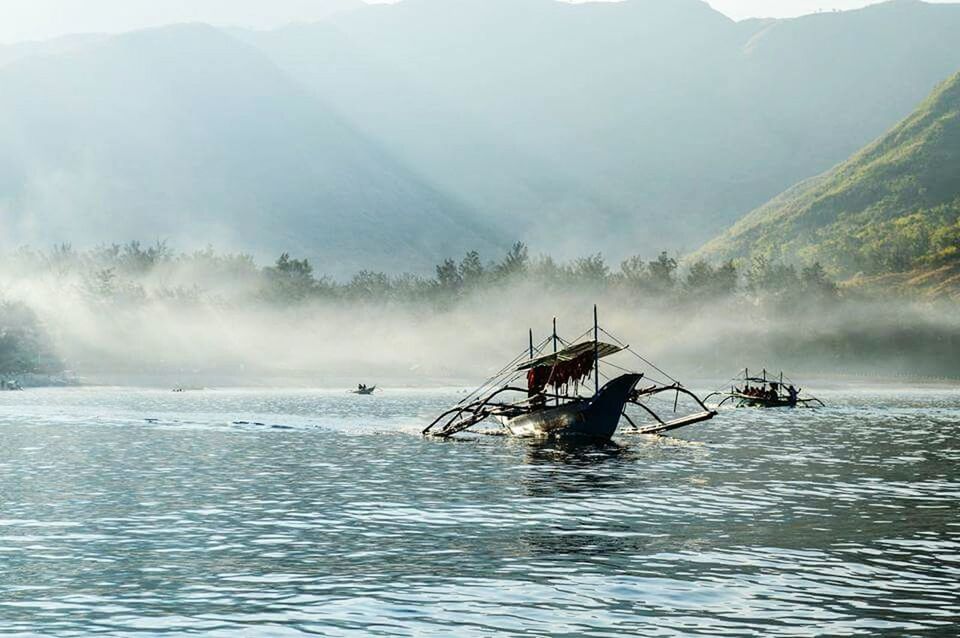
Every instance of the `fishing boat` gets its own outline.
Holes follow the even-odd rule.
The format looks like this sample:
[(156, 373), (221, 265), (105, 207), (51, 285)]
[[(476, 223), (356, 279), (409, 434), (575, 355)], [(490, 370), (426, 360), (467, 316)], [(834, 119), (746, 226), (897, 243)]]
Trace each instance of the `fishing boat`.
[(717, 408), (729, 402), (737, 407), (782, 408), (811, 407), (825, 407), (824, 403), (818, 398), (806, 393), (796, 384), (782, 373), (770, 375), (765, 368), (759, 376), (751, 375), (748, 369), (744, 369), (731, 380), (730, 390), (714, 392), (706, 397), (705, 401), (715, 398), (721, 398)]
[(354, 394), (361, 395), (372, 395), (376, 390), (378, 386), (371, 386), (369, 387), (363, 384), (360, 384), (357, 389), (353, 391)]
[[(717, 414), (693, 393), (601, 327), (595, 306), (593, 327), (570, 343), (558, 336), (555, 318), (552, 335), (537, 345), (530, 330), (528, 347), (495, 375), (437, 418), (423, 430), (423, 435), (447, 438), (473, 430), (485, 434), (505, 434), (523, 438), (555, 438), (597, 441), (610, 441), (624, 420), (632, 433), (659, 434), (709, 420)], [(613, 356), (628, 354), (644, 363), (647, 370), (635, 371), (613, 363)], [(673, 416), (662, 418), (663, 407), (657, 404), (656, 397), (673, 404)], [(682, 397), (685, 408), (692, 404), (692, 411), (679, 412)], [(646, 418), (639, 424), (641, 414)]]

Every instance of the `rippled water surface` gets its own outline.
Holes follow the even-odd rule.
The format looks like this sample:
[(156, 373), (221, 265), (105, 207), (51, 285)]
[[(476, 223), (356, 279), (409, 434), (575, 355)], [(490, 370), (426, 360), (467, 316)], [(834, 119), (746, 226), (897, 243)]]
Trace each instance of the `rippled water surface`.
[(115, 635), (300, 636), (312, 635), (793, 636), (955, 636), (960, 615), (960, 391), (834, 391), (828, 410), (731, 410), (671, 438), (623, 437), (617, 447), (563, 450), (492, 437), (457, 444), (423, 440), (416, 434), (427, 416), (455, 400), (454, 391), (389, 391), (371, 398), (321, 391), (207, 391), (182, 393), (101, 388), (0, 393), (0, 633), (45, 636)]

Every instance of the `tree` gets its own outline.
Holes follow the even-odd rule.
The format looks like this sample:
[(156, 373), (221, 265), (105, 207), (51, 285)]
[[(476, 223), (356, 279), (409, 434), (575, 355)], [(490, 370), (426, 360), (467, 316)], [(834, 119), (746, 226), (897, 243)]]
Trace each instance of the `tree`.
[(663, 251), (655, 261), (651, 261), (647, 267), (649, 273), (650, 281), (654, 289), (660, 292), (666, 292), (674, 288), (676, 283), (675, 278), (675, 273), (678, 267), (678, 263), (676, 259), (670, 257), (666, 251)]
[(573, 278), (581, 282), (596, 283), (604, 281), (609, 273), (609, 269), (600, 253), (576, 259), (572, 265), (570, 271)]
[(622, 262), (620, 268), (620, 275), (624, 282), (633, 287), (639, 288), (644, 287), (647, 281), (647, 267), (643, 257), (636, 255)]
[(519, 241), (514, 244), (500, 263), (495, 266), (495, 271), (497, 275), (504, 277), (509, 277), (525, 273), (529, 262), (529, 252), (527, 246), (522, 242)]
[(711, 264), (703, 260), (699, 260), (690, 267), (683, 284), (684, 289), (691, 294), (713, 297), (719, 297), (731, 294), (737, 289), (738, 274), (734, 262), (730, 261), (715, 269)]
[(462, 286), (463, 281), (456, 263), (453, 259), (448, 258), (442, 263), (436, 266), (436, 278), (439, 288), (444, 291), (451, 292), (457, 292)]
[(474, 286), (479, 284), (483, 279), (485, 272), (479, 253), (476, 251), (470, 251), (465, 256), (461, 262), (458, 269), (458, 273), (462, 282), (466, 286)]
[(267, 296), (282, 302), (301, 301), (317, 291), (317, 282), (313, 276), (313, 269), (307, 259), (292, 259), (288, 253), (283, 253), (273, 267), (265, 269), (269, 285)]
[(829, 298), (836, 297), (839, 290), (837, 285), (828, 278), (825, 270), (819, 262), (815, 263), (802, 269), (800, 276), (800, 284), (803, 291), (821, 298)]

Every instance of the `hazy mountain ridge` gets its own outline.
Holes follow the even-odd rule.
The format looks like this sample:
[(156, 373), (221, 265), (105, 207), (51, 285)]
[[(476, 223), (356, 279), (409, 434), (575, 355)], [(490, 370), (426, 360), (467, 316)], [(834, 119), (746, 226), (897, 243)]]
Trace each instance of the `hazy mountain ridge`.
[[(184, 25), (116, 36), (69, 55), (26, 59), (0, 69), (0, 85), (6, 88), (0, 101), (0, 150), (0, 205), (12, 237), (36, 243), (121, 241), (131, 237), (166, 237), (185, 244), (224, 242), (240, 248), (274, 252), (289, 250), (308, 254), (322, 267), (337, 272), (358, 253), (368, 256), (372, 266), (390, 267), (398, 260), (426, 269), (440, 256), (441, 248), (499, 248), (507, 244), (467, 208), (421, 180), (377, 144), (356, 131), (273, 65), (257, 50), (205, 25)], [(391, 245), (390, 259), (380, 259), (384, 245)]]
[[(770, 258), (809, 263), (818, 259), (838, 274), (870, 276), (905, 273), (902, 283), (926, 287), (955, 279), (960, 261), (960, 79), (959, 72), (938, 87), (908, 118), (844, 163), (825, 174), (799, 184), (747, 216), (701, 250), (701, 256), (716, 259), (762, 255)], [(920, 275), (936, 271), (938, 276)]]
[[(452, 193), (516, 233), (561, 252), (584, 252), (583, 241), (615, 255), (664, 247), (690, 249), (797, 180), (831, 167), (892, 125), (960, 63), (953, 35), (960, 27), (960, 6), (896, 2), (847, 13), (818, 15), (794, 20), (734, 22), (698, 0), (571, 4), (550, 1), (407, 0), (397, 5), (371, 7), (299, 29), (297, 43), (278, 32), (248, 35), (282, 67), (317, 92), (362, 131), (376, 138)], [(364, 73), (343, 74), (360, 59)], [(854, 33), (856, 45), (848, 45), (839, 34)]]
[[(39, 84), (20, 68), (42, 63), (36, 55), (0, 66), (0, 211), (11, 231), (6, 242), (94, 241), (159, 236), (178, 242), (182, 236), (262, 253), (292, 250), (345, 272), (366, 266), (411, 271), (472, 247), (493, 255), (516, 237), (561, 258), (604, 250), (612, 260), (628, 254), (694, 247), (791, 184), (835, 165), (907, 114), (931, 87), (960, 65), (960, 6), (897, 2), (857, 11), (782, 21), (732, 21), (698, 0), (573, 4), (543, 0), (406, 0), (398, 5), (370, 5), (318, 22), (265, 32), (229, 31), (248, 47), (216, 30), (194, 27), (187, 47), (167, 35), (187, 28), (138, 32), (56, 55), (45, 55)], [(157, 68), (132, 64), (146, 58)]]

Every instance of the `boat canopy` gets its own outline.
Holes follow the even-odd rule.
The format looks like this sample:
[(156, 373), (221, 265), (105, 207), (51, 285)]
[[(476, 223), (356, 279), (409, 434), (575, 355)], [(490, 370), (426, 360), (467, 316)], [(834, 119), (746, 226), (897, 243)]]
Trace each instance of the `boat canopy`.
[(599, 358), (604, 358), (620, 352), (626, 348), (607, 343), (590, 341), (576, 344), (554, 353), (536, 358), (526, 362), (517, 367), (516, 371), (520, 371), (547, 366), (551, 367), (559, 363), (575, 360), (585, 354), (594, 352), (595, 344)]

